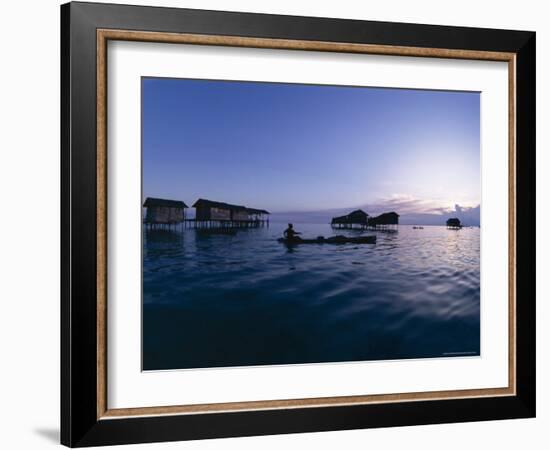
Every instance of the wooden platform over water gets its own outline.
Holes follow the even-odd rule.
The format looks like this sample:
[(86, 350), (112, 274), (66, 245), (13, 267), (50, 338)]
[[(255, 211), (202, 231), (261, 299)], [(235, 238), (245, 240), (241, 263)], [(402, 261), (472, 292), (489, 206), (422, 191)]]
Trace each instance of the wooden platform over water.
[(331, 226), (333, 229), (352, 230), (359, 230), (364, 231), (368, 230), (373, 231), (398, 231), (398, 224), (384, 224), (370, 225), (362, 223), (332, 223)]
[(186, 219), (184, 222), (184, 228), (209, 229), (243, 229), (252, 228), (269, 227), (269, 219), (234, 220), (208, 220)]

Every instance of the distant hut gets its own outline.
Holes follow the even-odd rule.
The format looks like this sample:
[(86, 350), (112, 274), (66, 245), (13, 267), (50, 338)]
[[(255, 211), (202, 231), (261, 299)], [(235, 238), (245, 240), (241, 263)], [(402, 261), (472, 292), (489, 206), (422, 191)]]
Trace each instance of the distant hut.
[(146, 215), (144, 221), (144, 223), (150, 227), (165, 226), (172, 226), (184, 222), (185, 218), (185, 209), (189, 207), (182, 201), (153, 198), (148, 197), (145, 201), (143, 205), (146, 209)]
[(387, 212), (375, 217), (369, 217), (368, 222), (369, 227), (372, 227), (376, 229), (394, 229), (398, 226), (399, 215), (395, 212)]
[(360, 228), (365, 228), (368, 224), (368, 214), (359, 208), (346, 215), (332, 218), (331, 225), (332, 227), (337, 228), (351, 229), (357, 226)]
[(250, 227), (262, 225), (268, 222), (266, 216), (270, 214), (268, 211), (262, 209), (248, 208), (242, 205), (238, 205), (204, 199), (199, 199), (192, 205), (196, 210), (194, 225), (197, 227)]
[(458, 218), (449, 218), (446, 222), (446, 224), (447, 228), (452, 229), (459, 229), (463, 226)]

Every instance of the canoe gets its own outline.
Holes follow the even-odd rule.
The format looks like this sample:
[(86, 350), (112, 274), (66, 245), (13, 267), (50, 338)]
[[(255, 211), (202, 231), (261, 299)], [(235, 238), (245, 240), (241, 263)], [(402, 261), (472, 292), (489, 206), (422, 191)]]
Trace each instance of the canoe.
[(376, 243), (376, 235), (368, 236), (351, 237), (339, 235), (334, 237), (324, 238), (322, 235), (314, 239), (306, 239), (296, 238), (291, 240), (283, 238), (279, 238), (277, 242), (283, 243), (288, 245), (307, 244), (344, 244), (348, 243), (359, 244), (372, 244)]

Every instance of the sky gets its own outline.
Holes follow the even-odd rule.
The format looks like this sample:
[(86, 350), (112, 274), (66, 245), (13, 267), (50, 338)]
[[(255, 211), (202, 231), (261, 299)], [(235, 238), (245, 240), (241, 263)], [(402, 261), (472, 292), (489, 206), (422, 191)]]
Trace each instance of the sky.
[(185, 201), (190, 207), (199, 197), (269, 210), (274, 213), (307, 213), (363, 207), (370, 214), (390, 210), (409, 215), (436, 214), (479, 209), (480, 197), (480, 97), (478, 92), (462, 92), (227, 81), (150, 78), (142, 78), (142, 95), (143, 197), (157, 197)]

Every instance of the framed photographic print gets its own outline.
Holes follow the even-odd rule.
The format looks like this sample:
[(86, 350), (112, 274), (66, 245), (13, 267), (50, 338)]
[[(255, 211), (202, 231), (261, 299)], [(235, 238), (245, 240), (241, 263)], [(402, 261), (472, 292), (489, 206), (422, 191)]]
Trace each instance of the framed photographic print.
[(535, 416), (535, 34), (530, 32), (69, 2), (61, 7), (62, 99), (62, 346), (62, 444), (84, 446), (531, 417)]

